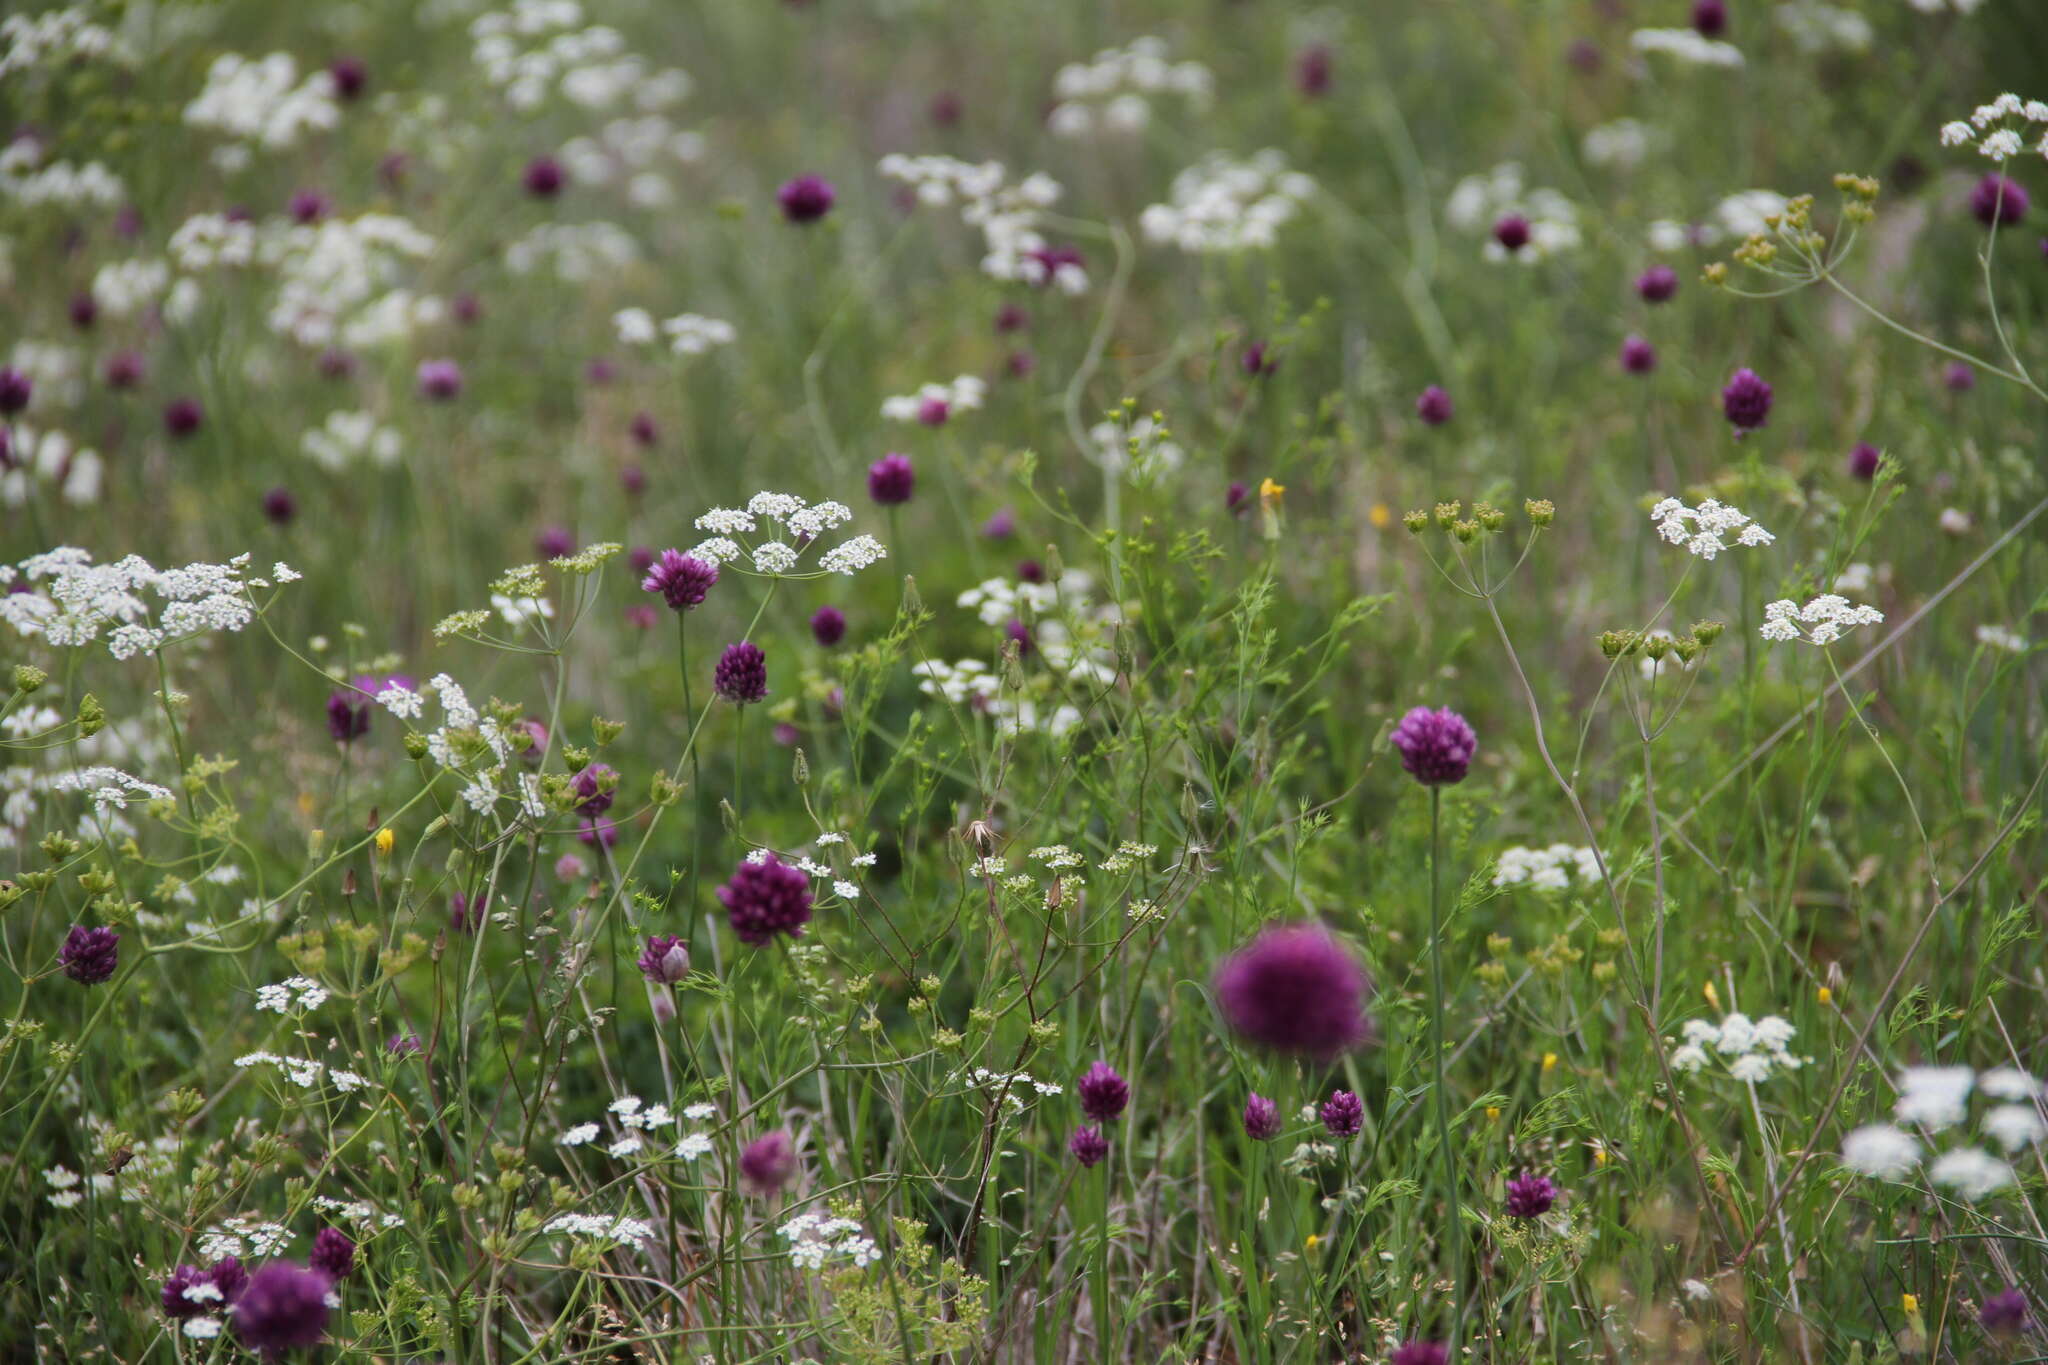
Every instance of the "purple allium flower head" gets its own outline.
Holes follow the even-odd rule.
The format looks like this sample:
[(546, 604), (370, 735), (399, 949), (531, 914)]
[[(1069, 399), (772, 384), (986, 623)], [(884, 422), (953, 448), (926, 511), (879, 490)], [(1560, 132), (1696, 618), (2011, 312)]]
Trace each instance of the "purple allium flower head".
[(2030, 197), (2025, 189), (2016, 182), (1995, 172), (1985, 174), (1973, 190), (1970, 199), (1970, 208), (1975, 217), (1987, 227), (2000, 228), (2016, 225), (2026, 217), (2030, 206)]
[(570, 789), (578, 799), (575, 809), (578, 813), (593, 819), (608, 810), (614, 802), (618, 775), (610, 766), (602, 763), (590, 763), (579, 771), (570, 781)]
[(1121, 1116), (1128, 1104), (1130, 1096), (1129, 1085), (1121, 1075), (1105, 1061), (1098, 1060), (1083, 1073), (1076, 1084), (1076, 1093), (1084, 1115), (1099, 1123), (1115, 1122)]
[(1448, 1348), (1444, 1344), (1411, 1339), (1396, 1347), (1388, 1358), (1388, 1365), (1447, 1365), (1449, 1358)]
[(353, 374), (356, 366), (355, 358), (350, 352), (336, 348), (329, 348), (321, 353), (317, 361), (317, 368), (322, 377), (331, 380), (338, 380), (347, 378)]
[(992, 514), (984, 523), (981, 529), (981, 535), (986, 539), (997, 541), (1009, 540), (1016, 532), (1016, 517), (1013, 509), (1005, 507)]
[(368, 67), (362, 60), (353, 56), (343, 56), (334, 60), (328, 68), (337, 96), (344, 101), (352, 101), (361, 96), (368, 84)]
[(1004, 627), (1006, 638), (1017, 643), (1020, 655), (1029, 655), (1035, 650), (1035, 637), (1030, 627), (1021, 618), (1011, 618)]
[(1242, 1112), (1243, 1127), (1247, 1136), (1256, 1141), (1269, 1141), (1281, 1132), (1282, 1122), (1277, 1103), (1252, 1091), (1248, 1096)]
[(1332, 79), (1333, 53), (1327, 45), (1316, 43), (1303, 48), (1294, 58), (1293, 79), (1296, 90), (1305, 97), (1317, 98), (1327, 93)]
[(330, 1310), (326, 1299), (332, 1287), (331, 1278), (319, 1271), (283, 1261), (272, 1261), (253, 1272), (231, 1312), (235, 1337), (248, 1348), (277, 1356), (292, 1348), (317, 1345), (324, 1340)]
[(1851, 451), (1847, 460), (1847, 470), (1852, 477), (1867, 481), (1873, 479), (1881, 461), (1881, 452), (1878, 447), (1867, 442), (1860, 442)]
[(914, 470), (908, 455), (891, 452), (872, 464), (868, 472), (868, 490), (873, 501), (884, 506), (906, 504), (913, 495), (915, 484)]
[(1019, 562), (1015, 573), (1020, 581), (1033, 584), (1043, 584), (1046, 580), (1046, 572), (1042, 564), (1036, 560), (1027, 559)]
[(780, 187), (777, 193), (777, 200), (786, 219), (792, 223), (808, 224), (823, 218), (835, 204), (836, 192), (830, 182), (815, 174), (804, 174), (789, 180)]
[(625, 610), (624, 616), (627, 624), (637, 629), (646, 630), (652, 629), (658, 622), (659, 618), (654, 606), (643, 603), (629, 605)]
[(297, 508), (296, 498), (288, 488), (279, 485), (268, 490), (262, 495), (261, 504), (265, 516), (272, 523), (280, 526), (287, 525), (295, 519)]
[(1436, 426), (1444, 424), (1451, 419), (1453, 411), (1452, 399), (1441, 386), (1430, 385), (1416, 399), (1417, 416), (1427, 425)]
[(368, 733), (371, 721), (372, 697), (351, 686), (331, 693), (325, 705), (326, 719), (331, 738), (338, 743), (348, 744)]
[(1494, 240), (1509, 253), (1515, 253), (1528, 244), (1531, 238), (1531, 226), (1527, 218), (1519, 214), (1510, 213), (1498, 219), (1491, 230)]
[(950, 415), (950, 404), (946, 399), (937, 397), (927, 397), (921, 400), (917, 412), (917, 421), (921, 424), (933, 427), (943, 426), (948, 420)]
[(823, 605), (810, 618), (811, 631), (817, 643), (828, 648), (835, 646), (843, 639), (846, 629), (846, 617), (840, 609), (831, 605)]
[(295, 223), (303, 225), (315, 223), (326, 217), (331, 208), (331, 201), (323, 194), (314, 190), (300, 190), (293, 193), (288, 202), (288, 213)]
[(656, 985), (672, 985), (684, 979), (690, 971), (690, 956), (686, 945), (681, 938), (670, 935), (653, 935), (646, 938), (646, 945), (636, 964), (648, 981)]
[(330, 1226), (321, 1229), (314, 1238), (308, 1260), (309, 1267), (337, 1282), (344, 1279), (351, 1273), (355, 1263), (356, 1243), (349, 1235), (337, 1228)]
[(1762, 427), (1767, 422), (1772, 402), (1772, 387), (1748, 367), (1742, 367), (1733, 374), (1721, 394), (1723, 409), (1727, 420), (1739, 433)]
[(637, 497), (645, 492), (647, 485), (647, 477), (644, 469), (639, 464), (630, 464), (623, 467), (620, 472), (620, 481), (622, 489), (628, 496)]
[(65, 975), (87, 986), (101, 984), (113, 976), (118, 965), (118, 932), (110, 928), (73, 925), (57, 955)]
[(1278, 357), (1272, 355), (1268, 343), (1262, 339), (1247, 346), (1240, 356), (1240, 366), (1249, 377), (1258, 378), (1272, 373), (1280, 367)]
[(1657, 264), (1644, 271), (1635, 281), (1635, 289), (1640, 298), (1652, 304), (1661, 304), (1675, 296), (1679, 283), (1676, 271), (1668, 265)]
[(119, 390), (134, 388), (144, 377), (146, 366), (144, 358), (138, 351), (121, 349), (108, 358), (104, 367), (104, 376), (109, 387)]
[(98, 302), (89, 291), (82, 291), (73, 295), (68, 306), (68, 315), (74, 327), (80, 330), (90, 330), (97, 322), (99, 310)]
[(1004, 364), (1006, 374), (1012, 378), (1026, 378), (1034, 372), (1036, 367), (1036, 356), (1030, 349), (1021, 348), (1012, 351), (1006, 356)]
[(1366, 972), (1329, 932), (1315, 923), (1270, 926), (1220, 964), (1213, 983), (1222, 1017), (1232, 1030), (1271, 1049), (1328, 1058), (1368, 1041), (1372, 1031), (1365, 1012), (1371, 989)]
[(394, 1057), (401, 1057), (421, 1054), (425, 1047), (417, 1034), (410, 1031), (392, 1034), (387, 1044), (387, 1052)]
[(550, 156), (541, 156), (530, 161), (524, 170), (521, 178), (522, 186), (528, 194), (536, 198), (549, 199), (559, 194), (566, 180), (561, 164)]
[(1037, 265), (1037, 285), (1042, 288), (1049, 286), (1056, 280), (1059, 270), (1065, 266), (1085, 267), (1085, 256), (1078, 248), (1071, 245), (1046, 245), (1024, 251), (1024, 257)]
[(738, 704), (757, 703), (764, 699), (769, 689), (765, 656), (758, 646), (747, 640), (729, 644), (723, 651), (714, 671), (714, 690), (721, 699)]
[(1655, 370), (1658, 358), (1654, 346), (1641, 336), (1631, 335), (1624, 339), (1620, 352), (1620, 363), (1625, 372), (1636, 374), (1644, 374)]
[(12, 367), (0, 367), (0, 415), (14, 415), (27, 407), (33, 392), (33, 382), (27, 375)]
[(1998, 1336), (2018, 1335), (2031, 1325), (2028, 1302), (2023, 1292), (2015, 1286), (2004, 1291), (1988, 1296), (1980, 1306), (1978, 1317), (1979, 1324), (1985, 1331)]
[(656, 445), (659, 439), (659, 429), (652, 416), (643, 410), (635, 413), (629, 424), (629, 433), (635, 442), (644, 448)]
[(1109, 1151), (1109, 1142), (1097, 1126), (1079, 1126), (1071, 1136), (1068, 1146), (1070, 1153), (1083, 1168), (1091, 1168), (1105, 1159)]
[(473, 934), (483, 927), (485, 920), (485, 897), (479, 896), (473, 900), (463, 892), (452, 893), (450, 900), (450, 924), (456, 931), (466, 934)]
[(730, 927), (742, 942), (755, 947), (766, 946), (778, 932), (798, 939), (812, 916), (813, 893), (807, 874), (769, 854), (757, 862), (745, 858), (735, 869), (729, 881), (717, 889), (717, 896), (727, 910)]
[(214, 1263), (209, 1269), (207, 1274), (221, 1294), (223, 1301), (231, 1304), (239, 1298), (249, 1282), (250, 1276), (237, 1257), (228, 1256)]
[(781, 747), (793, 747), (801, 737), (801, 733), (797, 726), (787, 721), (779, 721), (772, 727), (771, 736), (774, 742)]
[(1709, 38), (1718, 37), (1726, 31), (1728, 24), (1728, 12), (1725, 0), (1695, 0), (1692, 10), (1692, 25), (1702, 35)]
[(462, 370), (456, 361), (444, 358), (421, 361), (417, 370), (417, 382), (420, 393), (429, 400), (444, 401), (454, 398), (461, 391), (463, 384)]
[(615, 847), (620, 837), (616, 822), (609, 818), (599, 818), (586, 821), (576, 832), (577, 841), (587, 846), (596, 847), (601, 843), (605, 848)]
[(994, 318), (994, 329), (997, 334), (1006, 334), (1027, 328), (1030, 324), (1030, 314), (1022, 306), (1014, 303), (1005, 303), (999, 307)]
[(687, 611), (701, 604), (720, 576), (717, 564), (686, 555), (673, 548), (662, 550), (648, 570), (641, 584), (643, 591), (660, 594), (673, 611)]
[(1364, 1114), (1362, 1101), (1355, 1093), (1338, 1089), (1320, 1106), (1319, 1115), (1328, 1133), (1337, 1137), (1354, 1137), (1362, 1130)]
[(1241, 481), (1231, 481), (1226, 490), (1225, 503), (1226, 511), (1233, 515), (1243, 515), (1251, 506), (1250, 491), (1247, 485)]
[(963, 102), (958, 94), (950, 90), (940, 92), (933, 97), (928, 108), (929, 117), (934, 124), (943, 128), (949, 128), (959, 123), (964, 107)]
[(1506, 1182), (1504, 1208), (1509, 1216), (1518, 1219), (1533, 1219), (1549, 1211), (1554, 1205), (1559, 1193), (1558, 1187), (1548, 1176), (1532, 1173), (1511, 1178)]
[(1975, 374), (1973, 368), (1965, 362), (1953, 361), (1945, 368), (1943, 377), (1946, 388), (1954, 392), (1967, 392), (1975, 387)]
[(166, 1279), (161, 1292), (161, 1308), (166, 1317), (177, 1321), (197, 1315), (209, 1306), (211, 1299), (195, 1300), (187, 1297), (185, 1291), (203, 1285), (216, 1290), (209, 1275), (198, 1266), (181, 1263)]
[(163, 421), (166, 432), (175, 439), (184, 439), (196, 433), (203, 423), (203, 408), (197, 400), (187, 397), (178, 397), (167, 404), (163, 411)]
[(739, 1166), (743, 1181), (750, 1192), (759, 1195), (773, 1194), (789, 1182), (796, 1170), (796, 1155), (793, 1142), (787, 1130), (777, 1129), (751, 1142), (741, 1152)]
[(558, 525), (550, 525), (542, 528), (536, 533), (534, 543), (536, 552), (541, 559), (550, 560), (572, 554), (577, 546), (574, 534), (566, 528)]
[(1433, 710), (1418, 706), (1407, 713), (1392, 732), (1391, 742), (1401, 754), (1404, 769), (1424, 785), (1446, 785), (1461, 782), (1466, 776), (1476, 748), (1476, 735), (1463, 717), (1448, 708)]

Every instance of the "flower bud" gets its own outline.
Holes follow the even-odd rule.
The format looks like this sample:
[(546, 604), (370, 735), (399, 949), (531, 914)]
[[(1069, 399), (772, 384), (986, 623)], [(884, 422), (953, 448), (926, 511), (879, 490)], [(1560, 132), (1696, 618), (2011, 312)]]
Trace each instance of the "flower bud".
[(1525, 513), (1533, 526), (1540, 527), (1548, 527), (1554, 521), (1555, 511), (1553, 503), (1545, 499), (1525, 500)]

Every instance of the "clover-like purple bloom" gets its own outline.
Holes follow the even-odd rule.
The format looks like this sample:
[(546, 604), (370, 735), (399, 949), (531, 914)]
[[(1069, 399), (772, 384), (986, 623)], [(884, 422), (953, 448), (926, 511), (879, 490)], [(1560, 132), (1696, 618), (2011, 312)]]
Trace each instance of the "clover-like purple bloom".
[(1648, 303), (1659, 304), (1669, 301), (1678, 290), (1679, 280), (1676, 271), (1668, 265), (1658, 264), (1647, 269), (1636, 279), (1634, 287), (1639, 297)]
[(1734, 373), (1721, 393), (1724, 414), (1727, 420), (1739, 433), (1761, 427), (1767, 422), (1772, 404), (1772, 387), (1752, 370), (1744, 366)]
[(773, 1194), (789, 1182), (796, 1170), (796, 1155), (793, 1143), (787, 1131), (778, 1129), (748, 1144), (741, 1152), (739, 1166), (744, 1183), (750, 1192), (759, 1195)]
[(578, 813), (593, 819), (607, 811), (614, 802), (618, 775), (608, 764), (590, 763), (578, 772), (570, 781), (570, 789), (577, 798), (575, 809)]
[(1402, 1343), (1388, 1356), (1388, 1365), (1447, 1365), (1449, 1358), (1448, 1348), (1440, 1343), (1412, 1339)]
[(804, 174), (796, 177), (784, 183), (777, 192), (777, 200), (786, 219), (792, 223), (809, 224), (822, 219), (832, 208), (836, 199), (836, 191), (830, 182), (814, 174)]
[(812, 916), (813, 893), (807, 874), (769, 854), (759, 860), (743, 859), (727, 883), (719, 887), (716, 894), (728, 913), (729, 922), (736, 936), (743, 942), (756, 947), (767, 945), (778, 932), (797, 939)]
[(1999, 1336), (2016, 1335), (2026, 1330), (2031, 1324), (2028, 1302), (2023, 1292), (2015, 1286), (1987, 1297), (1980, 1306), (1978, 1317), (1980, 1326), (1989, 1333)]
[(455, 360), (442, 358), (425, 360), (420, 363), (417, 370), (417, 382), (420, 393), (429, 400), (444, 401), (452, 399), (460, 393), (463, 385), (463, 372)]
[(14, 367), (0, 367), (0, 415), (14, 415), (28, 407), (34, 388), (32, 378)]
[(236, 1257), (228, 1256), (216, 1262), (207, 1272), (208, 1276), (219, 1290), (225, 1302), (232, 1303), (238, 1299), (249, 1282), (250, 1274)]
[(724, 649), (714, 671), (714, 690), (721, 699), (737, 704), (756, 703), (764, 699), (768, 690), (767, 667), (764, 652), (749, 640), (730, 644)]
[(1549, 1177), (1534, 1173), (1526, 1173), (1506, 1181), (1504, 1205), (1505, 1211), (1512, 1218), (1527, 1220), (1538, 1217), (1552, 1208), (1559, 1194), (1558, 1187)]
[(1277, 1103), (1252, 1091), (1248, 1096), (1242, 1112), (1242, 1120), (1244, 1131), (1248, 1137), (1256, 1141), (1268, 1141), (1277, 1136), (1281, 1130), (1282, 1123)]
[(1084, 1115), (1100, 1123), (1114, 1122), (1120, 1117), (1129, 1103), (1130, 1089), (1124, 1078), (1105, 1061), (1098, 1060), (1083, 1073), (1076, 1085), (1076, 1093)]
[(189, 397), (178, 397), (167, 404), (163, 412), (164, 429), (172, 438), (182, 440), (196, 433), (202, 425), (204, 414), (201, 404), (196, 400)]
[(369, 74), (366, 62), (354, 56), (343, 56), (334, 60), (328, 68), (337, 96), (344, 101), (352, 101), (361, 96), (368, 84)]
[(346, 1278), (354, 1268), (357, 1244), (349, 1235), (337, 1228), (330, 1226), (321, 1229), (315, 1236), (308, 1259), (308, 1266), (337, 1282)]
[(1982, 224), (1995, 229), (2016, 225), (2026, 217), (2030, 207), (2030, 197), (2027, 191), (2016, 182), (1996, 172), (1985, 175), (1973, 189), (1970, 200), (1971, 211)]
[(118, 932), (110, 928), (73, 925), (59, 951), (58, 959), (66, 976), (84, 985), (102, 984), (113, 976), (118, 966)]
[(232, 1322), (236, 1338), (248, 1348), (276, 1356), (292, 1348), (318, 1345), (324, 1340), (330, 1311), (327, 1300), (332, 1288), (331, 1278), (319, 1271), (284, 1261), (273, 1261), (254, 1271), (233, 1307)]
[(646, 938), (646, 946), (636, 964), (648, 981), (656, 985), (672, 985), (684, 979), (690, 971), (690, 956), (684, 940), (674, 935), (651, 935)]
[(1072, 1135), (1068, 1143), (1069, 1152), (1083, 1168), (1090, 1168), (1098, 1164), (1108, 1156), (1109, 1142), (1097, 1126), (1079, 1126)]
[(1703, 37), (1716, 38), (1725, 32), (1728, 25), (1728, 12), (1725, 0), (1695, 0), (1692, 10), (1692, 25)]
[(528, 163), (522, 175), (522, 184), (527, 193), (535, 198), (550, 199), (559, 194), (565, 183), (566, 178), (561, 164), (551, 156), (541, 156)]
[(331, 736), (337, 743), (348, 744), (366, 734), (370, 728), (372, 703), (371, 697), (351, 687), (330, 694), (325, 706), (327, 725)]
[(814, 639), (821, 645), (829, 648), (835, 646), (843, 639), (846, 629), (846, 617), (840, 609), (831, 605), (823, 605), (812, 615), (809, 622)]
[(1319, 1115), (1326, 1129), (1334, 1137), (1349, 1137), (1357, 1135), (1363, 1128), (1364, 1110), (1360, 1097), (1351, 1091), (1337, 1090), (1320, 1106)]
[(1271, 925), (1219, 966), (1213, 984), (1222, 1018), (1232, 1030), (1254, 1042), (1275, 1050), (1328, 1058), (1368, 1041), (1372, 1031), (1365, 1011), (1372, 990), (1366, 972), (1328, 931), (1316, 924)]
[(1463, 717), (1448, 708), (1433, 710), (1418, 706), (1407, 713), (1392, 733), (1390, 741), (1401, 754), (1404, 769), (1424, 785), (1447, 785), (1461, 782), (1466, 776), (1476, 748), (1476, 735)]
[(1866, 481), (1872, 480), (1881, 463), (1882, 453), (1875, 445), (1862, 441), (1852, 449), (1847, 460), (1847, 470), (1852, 477)]
[(1430, 385), (1416, 399), (1416, 412), (1421, 421), (1428, 425), (1437, 426), (1447, 423), (1453, 415), (1453, 405), (1449, 394), (1440, 385)]
[[(166, 1279), (161, 1292), (161, 1307), (166, 1318), (180, 1320), (197, 1315), (205, 1310), (212, 1300), (211, 1294), (218, 1291), (207, 1273), (196, 1265), (180, 1264)], [(206, 1285), (199, 1300), (187, 1297), (187, 1291)]]
[(873, 502), (885, 506), (900, 505), (909, 502), (915, 489), (915, 476), (912, 463), (907, 455), (891, 452), (869, 466), (868, 487)]
[(1532, 233), (1530, 221), (1520, 214), (1511, 213), (1498, 218), (1492, 230), (1493, 239), (1510, 254), (1518, 252), (1530, 242)]
[(640, 585), (644, 591), (661, 595), (673, 611), (685, 611), (700, 605), (719, 578), (719, 565), (670, 548), (662, 551), (649, 568)]
[(1646, 339), (1638, 335), (1631, 335), (1625, 338), (1620, 351), (1620, 364), (1626, 372), (1637, 374), (1649, 373), (1655, 369), (1658, 357), (1654, 346)]

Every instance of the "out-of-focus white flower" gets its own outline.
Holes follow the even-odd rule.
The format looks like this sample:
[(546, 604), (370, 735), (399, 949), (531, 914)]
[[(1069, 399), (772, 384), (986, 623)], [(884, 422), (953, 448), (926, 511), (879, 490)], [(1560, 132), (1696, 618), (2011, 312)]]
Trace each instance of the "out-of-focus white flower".
[(1894, 1106), (1894, 1116), (1901, 1123), (1917, 1125), (1931, 1132), (1945, 1129), (1963, 1121), (1975, 1078), (1972, 1069), (1966, 1066), (1922, 1066), (1905, 1068), (1898, 1077), (1899, 1094)]
[(1934, 1184), (1952, 1190), (1965, 1202), (1975, 1202), (2013, 1183), (2016, 1176), (2007, 1162), (1979, 1148), (1967, 1147), (1945, 1152), (1928, 1166), (1928, 1178)]
[(1706, 37), (1691, 28), (1647, 28), (1634, 31), (1630, 37), (1630, 47), (1638, 54), (1659, 54), (1671, 56), (1689, 65), (1734, 69), (1741, 68), (1745, 63), (1742, 51), (1731, 44)]
[(1855, 627), (1883, 622), (1883, 614), (1872, 606), (1852, 603), (1840, 595), (1831, 593), (1816, 596), (1802, 607), (1791, 599), (1781, 599), (1766, 605), (1759, 634), (1768, 641), (1804, 640), (1817, 645), (1830, 644)]
[(1868, 20), (1855, 11), (1815, 0), (1789, 0), (1778, 7), (1776, 15), (1777, 24), (1797, 48), (1808, 54), (1817, 54), (1835, 50), (1854, 52), (1867, 51), (1873, 42), (1874, 31)]
[[(1576, 206), (1556, 189), (1529, 186), (1520, 163), (1504, 162), (1485, 173), (1466, 176), (1455, 185), (1446, 206), (1446, 220), (1459, 231), (1485, 235), (1484, 258), (1499, 263), (1515, 258), (1528, 265), (1581, 246), (1583, 239)], [(1491, 235), (1498, 221), (1511, 215), (1521, 217), (1528, 225), (1528, 241), (1512, 252)]]
[(1101, 51), (1087, 62), (1067, 64), (1055, 75), (1054, 92), (1058, 102), (1048, 116), (1046, 125), (1055, 135), (1068, 138), (1084, 136), (1099, 129), (1128, 134), (1142, 130), (1150, 120), (1150, 99), (1167, 93), (1183, 96), (1194, 109), (1205, 108), (1213, 94), (1214, 78), (1207, 67), (1193, 61), (1172, 62), (1167, 59), (1165, 42), (1155, 37), (1141, 37), (1124, 48)]
[(290, 53), (278, 52), (253, 60), (234, 53), (222, 53), (209, 68), (203, 90), (183, 111), (186, 124), (224, 133), (245, 143), (254, 143), (273, 150), (294, 146), (307, 132), (332, 129), (339, 124), (340, 114), (333, 77), (326, 71), (315, 72), (300, 83), (296, 61)]
[(1911, 1135), (1889, 1124), (1872, 1124), (1852, 1130), (1844, 1137), (1841, 1160), (1844, 1166), (1861, 1174), (1881, 1179), (1897, 1181), (1910, 1174), (1918, 1164), (1921, 1144)]
[(1267, 149), (1242, 162), (1216, 153), (1177, 174), (1170, 189), (1170, 203), (1150, 205), (1141, 213), (1140, 228), (1149, 242), (1174, 245), (1190, 253), (1224, 252), (1269, 248), (1276, 244), (1278, 232), (1316, 192), (1315, 182), (1303, 173), (1288, 171), (1285, 157), (1278, 150)]

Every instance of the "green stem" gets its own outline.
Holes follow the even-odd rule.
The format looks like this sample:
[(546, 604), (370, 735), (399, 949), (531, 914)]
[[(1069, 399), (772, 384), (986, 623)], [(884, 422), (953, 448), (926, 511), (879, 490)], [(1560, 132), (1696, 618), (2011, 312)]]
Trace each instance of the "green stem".
[(1463, 1235), (1458, 1193), (1458, 1170), (1452, 1143), (1445, 1074), (1444, 981), (1442, 962), (1443, 930), (1439, 878), (1441, 855), (1441, 789), (1433, 784), (1430, 790), (1431, 810), (1430, 906), (1431, 914), (1430, 955), (1432, 983), (1431, 1036), (1436, 1118), (1443, 1166), (1448, 1223), (1445, 1235), (1450, 1254), (1452, 1294), (1452, 1316), (1448, 1344), (1455, 1355), (1460, 1338), (1463, 1303), (1462, 1269)]

